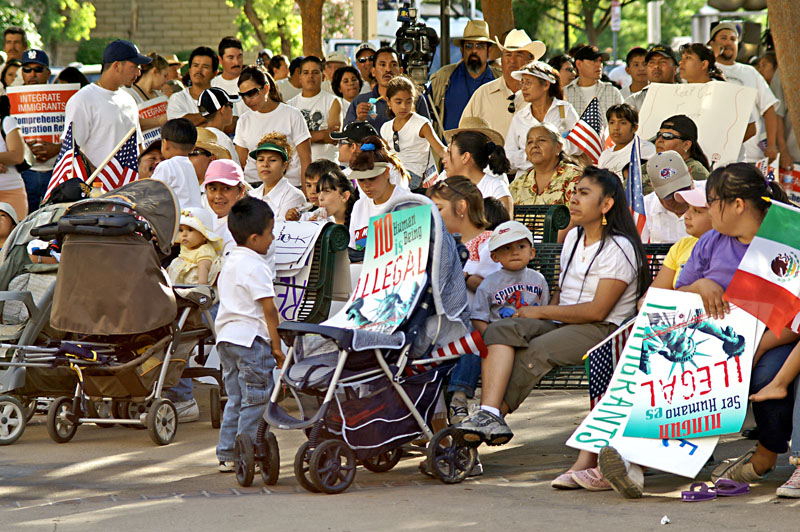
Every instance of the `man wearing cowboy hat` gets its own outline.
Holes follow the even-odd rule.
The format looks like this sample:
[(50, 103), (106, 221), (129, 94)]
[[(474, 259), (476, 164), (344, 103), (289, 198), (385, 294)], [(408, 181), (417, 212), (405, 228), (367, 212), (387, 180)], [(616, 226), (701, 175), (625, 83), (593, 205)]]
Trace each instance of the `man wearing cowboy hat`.
[(168, 56), (167, 55), (166, 59), (168, 63), (168, 71), (166, 80), (176, 80), (181, 81), (181, 75), (180, 71), (182, 67), (186, 64), (186, 62), (180, 61), (175, 54), (172, 54)]
[(481, 86), (503, 76), (501, 69), (487, 68), (490, 49), (497, 43), (489, 38), (489, 26), (484, 20), (471, 20), (467, 24), (462, 37), (453, 39), (454, 44), (461, 49), (462, 59), (457, 63), (443, 66), (430, 78), (432, 101), (440, 134), (444, 131), (457, 128), (463, 112), (472, 94)]
[(496, 43), (502, 52), (502, 77), (479, 87), (472, 96), (462, 114), (462, 120), (466, 117), (479, 117), (485, 119), (491, 128), (499, 132), (505, 137), (510, 126), (513, 115), (525, 102), (519, 92), (519, 82), (511, 76), (512, 72), (520, 70), (523, 66), (542, 57), (546, 50), (545, 44), (540, 41), (532, 41), (524, 30), (513, 29), (507, 34), (504, 44)]

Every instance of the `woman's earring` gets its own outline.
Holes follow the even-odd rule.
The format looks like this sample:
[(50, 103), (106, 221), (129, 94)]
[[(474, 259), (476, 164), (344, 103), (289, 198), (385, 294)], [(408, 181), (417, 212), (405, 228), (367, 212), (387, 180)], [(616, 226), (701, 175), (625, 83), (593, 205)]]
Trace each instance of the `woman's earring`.
[(601, 226), (605, 226), (607, 225), (607, 221), (605, 215), (604, 213), (602, 216)]

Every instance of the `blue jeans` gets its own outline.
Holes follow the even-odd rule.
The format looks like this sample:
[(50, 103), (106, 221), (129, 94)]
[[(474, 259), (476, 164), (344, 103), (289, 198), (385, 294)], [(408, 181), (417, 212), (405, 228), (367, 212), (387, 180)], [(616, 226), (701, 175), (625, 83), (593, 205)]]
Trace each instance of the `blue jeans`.
[(481, 359), (479, 355), (468, 353), (461, 356), (452, 371), (447, 389), (448, 393), (460, 392), (464, 392), (468, 398), (473, 398), (478, 380), (481, 374)]
[(250, 348), (226, 342), (218, 342), (217, 347), (223, 373), (223, 379), (228, 399), (226, 404), (220, 429), (219, 442), (216, 451), (219, 461), (233, 461), (235, 437), (239, 434), (248, 434), (255, 443), (258, 422), (263, 416), (267, 402), (273, 388), (272, 372), (276, 364), (269, 345), (263, 338), (257, 337)]
[(28, 201), (28, 212), (32, 213), (39, 209), (40, 205), (52, 176), (52, 171), (41, 172), (29, 169), (21, 173), (24, 182)]
[[(800, 431), (800, 411), (794, 409), (795, 398), (794, 390), (790, 389), (786, 397), (779, 400), (772, 400), (752, 403), (754, 417), (759, 430), (759, 444), (774, 453), (781, 454), (788, 450), (788, 443), (792, 435), (794, 421)], [(782, 366), (795, 344), (790, 344), (774, 348), (766, 352), (758, 361), (752, 372), (750, 387), (750, 394), (755, 393), (772, 381)]]

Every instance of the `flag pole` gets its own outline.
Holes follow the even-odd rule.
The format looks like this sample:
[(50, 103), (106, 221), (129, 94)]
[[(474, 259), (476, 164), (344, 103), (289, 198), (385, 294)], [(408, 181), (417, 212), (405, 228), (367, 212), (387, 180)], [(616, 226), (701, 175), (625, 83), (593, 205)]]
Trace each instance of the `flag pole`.
[(101, 170), (106, 166), (122, 147), (136, 131), (135, 125), (125, 136), (111, 152), (103, 162), (102, 164), (97, 167), (89, 178), (87, 179), (86, 184), (91, 185), (94, 180)]

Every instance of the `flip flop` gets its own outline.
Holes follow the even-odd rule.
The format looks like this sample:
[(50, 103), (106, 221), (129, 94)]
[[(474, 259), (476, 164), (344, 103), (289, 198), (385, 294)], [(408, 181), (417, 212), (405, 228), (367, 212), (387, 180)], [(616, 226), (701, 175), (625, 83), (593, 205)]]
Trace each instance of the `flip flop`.
[(716, 499), (717, 495), (716, 491), (703, 482), (696, 482), (691, 485), (689, 491), (681, 491), (682, 502), (701, 502)]
[(742, 495), (750, 492), (750, 487), (748, 483), (735, 481), (725, 478), (719, 478), (715, 483), (714, 489), (719, 497), (726, 497)]

